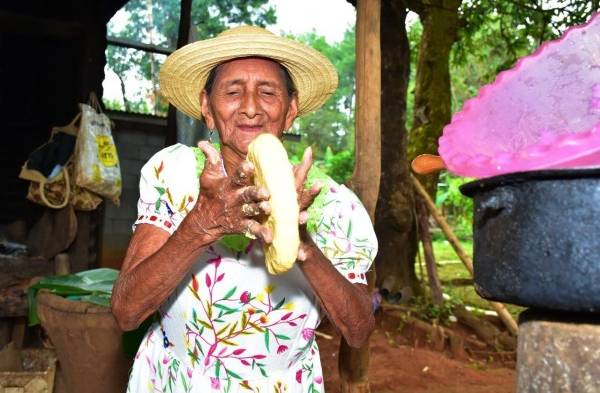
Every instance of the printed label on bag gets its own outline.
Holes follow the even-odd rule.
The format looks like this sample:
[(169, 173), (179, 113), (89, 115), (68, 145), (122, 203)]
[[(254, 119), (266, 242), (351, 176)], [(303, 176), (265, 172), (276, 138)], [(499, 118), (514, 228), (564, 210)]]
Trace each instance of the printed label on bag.
[(101, 171), (99, 165), (95, 164), (93, 164), (93, 168), (92, 169), (93, 173), (92, 178), (94, 183), (98, 184), (102, 183), (102, 178)]
[(96, 135), (96, 141), (98, 148), (98, 156), (101, 163), (106, 167), (112, 167), (118, 165), (118, 159), (117, 155), (116, 148), (110, 137), (106, 135)]

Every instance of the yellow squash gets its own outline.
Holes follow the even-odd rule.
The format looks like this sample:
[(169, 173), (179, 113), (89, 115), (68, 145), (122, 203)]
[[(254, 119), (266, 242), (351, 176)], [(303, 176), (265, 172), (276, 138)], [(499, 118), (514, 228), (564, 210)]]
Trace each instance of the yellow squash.
[(281, 274), (291, 269), (297, 258), (298, 250), (300, 244), (298, 227), (299, 209), (292, 165), (290, 163), (286, 152), (281, 142), (274, 135), (264, 133), (260, 135), (249, 145), (247, 158), (255, 167), (255, 185), (266, 188), (270, 194), (271, 213), (265, 225), (273, 231), (273, 242), (265, 247), (265, 261), (270, 274)]

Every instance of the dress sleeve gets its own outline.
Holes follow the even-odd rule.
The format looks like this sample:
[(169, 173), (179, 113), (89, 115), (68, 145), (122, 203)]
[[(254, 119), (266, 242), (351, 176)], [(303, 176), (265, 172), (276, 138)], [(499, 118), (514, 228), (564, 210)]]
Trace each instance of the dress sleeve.
[(138, 202), (138, 216), (133, 226), (134, 230), (138, 224), (152, 224), (172, 234), (195, 204), (199, 193), (199, 179), (197, 173), (197, 164), (196, 157), (192, 149), (182, 144), (178, 144), (168, 147), (155, 154), (142, 168), (140, 180), (140, 196)]
[(316, 201), (319, 205), (319, 218), (313, 228), (313, 232), (309, 226), (310, 235), (325, 256), (329, 259), (339, 272), (351, 282), (356, 283), (366, 284), (366, 274), (374, 260), (378, 249), (378, 245), (374, 230), (368, 213), (354, 193), (347, 188), (332, 181), (326, 186), (330, 188), (321, 201)]

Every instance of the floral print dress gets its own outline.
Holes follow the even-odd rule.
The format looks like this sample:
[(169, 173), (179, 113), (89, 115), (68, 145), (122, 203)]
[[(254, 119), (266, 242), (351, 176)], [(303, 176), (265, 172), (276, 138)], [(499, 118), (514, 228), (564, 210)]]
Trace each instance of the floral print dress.
[[(263, 250), (259, 243), (240, 236), (227, 236), (208, 248), (159, 310), (159, 320), (151, 326), (139, 348), (129, 380), (128, 392), (290, 392), (315, 393), (324, 391), (319, 353), (314, 334), (323, 314), (315, 294), (297, 265), (283, 275), (269, 275), (265, 268)], [(309, 184), (316, 180), (324, 181), (326, 185), (309, 210), (308, 230), (317, 245), (343, 276), (353, 283), (366, 283), (365, 275), (377, 252), (377, 243), (368, 214), (353, 192), (314, 170), (309, 173)], [(140, 184), (139, 216), (135, 224), (152, 224), (172, 234), (196, 202), (199, 191), (199, 175), (203, 167), (203, 154), (197, 149), (178, 144), (162, 149), (142, 168)]]

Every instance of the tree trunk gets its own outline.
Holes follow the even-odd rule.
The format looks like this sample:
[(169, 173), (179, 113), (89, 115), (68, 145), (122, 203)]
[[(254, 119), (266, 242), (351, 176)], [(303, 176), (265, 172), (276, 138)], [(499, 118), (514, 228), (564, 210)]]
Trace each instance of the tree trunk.
[[(381, 89), (380, 15), (381, 11), (381, 5), (380, 0), (357, 0), (356, 46), (356, 83), (357, 87), (356, 102), (356, 127), (355, 148), (356, 160), (351, 185), (364, 205), (373, 222), (379, 189), (381, 169), (381, 103), (380, 99)], [(339, 369), (341, 384), (341, 392), (346, 393), (370, 393), (368, 378), (369, 358), (369, 341), (360, 349), (351, 349), (342, 338), (339, 359)], [(368, 276), (369, 288), (372, 289), (374, 284), (374, 270)]]
[(382, 172), (379, 198), (377, 203), (375, 227), (379, 243), (379, 249), (376, 261), (378, 276), (377, 285), (390, 300), (409, 299), (419, 286), (414, 270), (417, 243), (414, 207), (414, 199), (407, 156), (407, 138), (405, 126), (406, 116), (406, 98), (410, 65), (410, 50), (405, 27), (406, 9), (403, 3), (391, 0), (383, 0), (382, 5), (381, 38), (382, 54), (382, 117), (381, 152)]
[[(414, 11), (419, 14), (423, 27), (423, 31), (420, 45), (416, 78), (413, 123), (409, 145), (409, 156), (411, 160), (419, 154), (428, 153), (437, 155), (438, 139), (442, 133), (443, 127), (451, 121), (451, 92), (449, 68), (449, 57), (450, 51), (457, 37), (459, 0), (429, 0), (427, 1), (415, 1), (410, 3)], [(437, 187), (438, 175), (434, 174), (419, 178), (430, 195), (434, 198)]]

